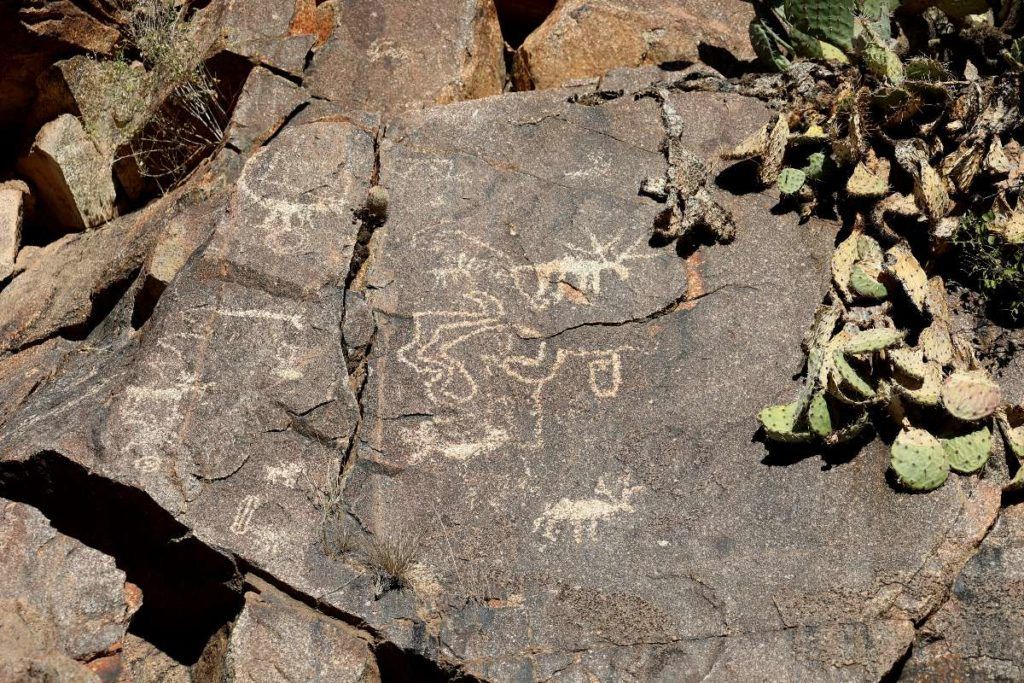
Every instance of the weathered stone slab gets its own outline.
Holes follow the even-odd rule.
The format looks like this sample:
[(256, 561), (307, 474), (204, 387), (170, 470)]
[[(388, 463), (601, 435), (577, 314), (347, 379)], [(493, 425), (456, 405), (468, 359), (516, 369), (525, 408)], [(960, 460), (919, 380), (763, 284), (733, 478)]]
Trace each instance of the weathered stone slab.
[(116, 216), (115, 202), (116, 196), (110, 165), (84, 131), (81, 122), (74, 116), (66, 114), (43, 126), (27, 156), (19, 162), (19, 169), (32, 184), (42, 206), (56, 223), (53, 227), (72, 231), (91, 228)]
[[(342, 347), (344, 287), (359, 225), (356, 215), (365, 200), (374, 166), (373, 136), (348, 124), (326, 122), (288, 128), (247, 162), (230, 198), (228, 209), (204, 248), (174, 274), (140, 335), (109, 335), (64, 365), (58, 376), (34, 389), (6, 419), (3, 453), (8, 460), (22, 460), (46, 450), (57, 451), (102, 476), (141, 489), (206, 541), (243, 557), (255, 565), (309, 588), (307, 563), (322, 563), (313, 488), (337, 473), (358, 417)], [(219, 204), (215, 197), (206, 206), (212, 212)], [(173, 220), (175, 215), (163, 216), (162, 226)]]
[(270, 683), (280, 680), (282, 671), (294, 680), (340, 683), (373, 683), (381, 680), (376, 661), (367, 643), (356, 630), (321, 614), (291, 599), (265, 582), (249, 576), (253, 589), (246, 593), (245, 604), (233, 628), (227, 655), (227, 672), (229, 680), (247, 683)]
[[(130, 297), (75, 352), (39, 343), (40, 364), (57, 369), (36, 383), (17, 355), (0, 369), (18, 399), (0, 418), (0, 473), (43, 452), (55, 451), (99, 476), (137, 488), (208, 543), (388, 641), (487, 680), (692, 679), (876, 680), (888, 672), (914, 639), (913, 624), (935, 609), (996, 514), (1000, 492), (985, 481), (957, 478), (933, 494), (911, 496), (887, 487), (885, 449), (875, 444), (850, 462), (810, 457), (792, 462), (752, 440), (760, 407), (792, 396), (802, 334), (826, 286), (835, 225), (771, 213), (772, 194), (735, 196), (712, 190), (737, 218), (737, 241), (684, 254), (650, 244), (651, 227), (665, 206), (638, 193), (644, 179), (666, 174), (661, 103), (631, 94), (590, 106), (549, 90), (404, 113), (387, 127), (375, 165), (374, 134), (327, 110), (295, 121), (249, 159), (207, 244), (168, 269), (167, 288), (141, 330), (119, 323)], [(772, 116), (757, 100), (726, 94), (674, 94), (672, 105), (684, 122), (682, 144), (712, 161)], [(389, 197), (386, 223), (374, 233), (355, 291), (345, 291), (370, 184), (378, 176)], [(385, 580), (387, 540), (416, 538), (416, 560), (394, 581)], [(325, 519), (343, 526), (351, 541), (328, 553), (321, 533)], [(43, 260), (42, 254), (0, 294), (0, 312), (10, 291)], [(344, 494), (328, 509), (340, 470)], [(40, 317), (29, 307), (10, 320)]]
[(24, 268), (0, 293), (0, 356), (61, 333), (76, 331), (88, 322), (95, 307), (105, 294), (115, 290), (139, 269), (153, 241), (154, 235), (162, 228), (167, 215), (177, 211), (174, 197), (167, 197), (141, 212), (115, 220), (93, 231), (71, 235), (48, 245), (33, 255)]
[(418, 105), (483, 97), (501, 93), (505, 77), (502, 39), (493, 0), (443, 0), (427, 3), (398, 0), (357, 0), (335, 4), (335, 30), (325, 45), (318, 50), (307, 72), (304, 83), (314, 95), (336, 101), (350, 110), (394, 111)]
[(276, 75), (263, 67), (253, 69), (246, 81), (234, 110), (226, 138), (229, 144), (244, 153), (262, 144), (279, 129), (286, 119), (307, 97), (302, 88), (289, 80)]
[(0, 676), (5, 680), (22, 680), (34, 670), (40, 673), (47, 671), (72, 676), (71, 680), (89, 680), (95, 678), (85, 664), (118, 650), (132, 616), (141, 605), (141, 591), (125, 580), (125, 574), (115, 566), (114, 559), (54, 530), (43, 515), (29, 506), (0, 499), (0, 612), (5, 615), (0, 633)]
[(216, 45), (248, 58), (255, 63), (263, 64), (297, 76), (301, 75), (307, 56), (318, 38), (307, 30), (293, 23), (297, 8), (296, 0), (262, 0), (256, 3), (245, 0), (225, 0), (212, 6), (210, 12), (200, 14), (199, 33), (216, 34)]
[[(368, 583), (353, 582), (331, 598), (411, 648), (422, 642), (395, 615), (414, 611), (426, 624), (440, 623), (438, 657), (461, 663), (472, 674), (495, 680), (596, 677), (734, 680), (749, 672), (755, 652), (763, 678), (877, 680), (905, 651), (913, 637), (913, 622), (934, 606), (997, 510), (998, 492), (962, 479), (929, 496), (902, 496), (885, 484), (885, 449), (872, 446), (852, 462), (824, 471), (817, 457), (778, 468), (753, 439), (756, 411), (791, 394), (802, 332), (824, 290), (835, 228), (771, 214), (771, 195), (718, 196), (737, 216), (738, 240), (681, 259), (673, 249), (648, 246), (651, 225), (661, 205), (637, 195), (642, 179), (665, 171), (659, 104), (627, 96), (599, 106), (569, 104), (555, 92), (467, 103), (405, 116), (392, 123), (381, 145), (382, 182), (390, 192), (389, 220), (378, 236), (366, 284), (377, 322), (363, 407), (359, 457), (346, 483), (346, 502), (360, 524), (382, 539), (404, 533), (420, 536), (420, 571), (409, 578), (415, 590), (364, 603)], [(673, 98), (684, 123), (683, 144), (710, 160), (760, 126), (771, 114), (755, 101), (729, 95), (691, 94)]]
[(17, 257), (21, 244), (22, 223), (26, 200), (28, 196), (28, 187), (20, 181), (0, 183), (0, 281), (6, 280), (14, 271)]
[(561, 87), (582, 79), (599, 77), (613, 67), (633, 67), (668, 62), (697, 61), (699, 44), (705, 43), (730, 50), (739, 58), (753, 58), (745, 28), (754, 14), (750, 5), (738, 0), (710, 2), (667, 0), (567, 0), (559, 3), (541, 26), (530, 35), (516, 54), (513, 77), (520, 89)]
[(903, 670), (901, 679), (910, 681), (967, 680), (1010, 681), (1024, 678), (1024, 653), (1020, 650), (1024, 637), (1024, 510), (1018, 505), (1004, 509), (994, 527), (953, 585), (949, 600), (920, 628), (912, 655)]

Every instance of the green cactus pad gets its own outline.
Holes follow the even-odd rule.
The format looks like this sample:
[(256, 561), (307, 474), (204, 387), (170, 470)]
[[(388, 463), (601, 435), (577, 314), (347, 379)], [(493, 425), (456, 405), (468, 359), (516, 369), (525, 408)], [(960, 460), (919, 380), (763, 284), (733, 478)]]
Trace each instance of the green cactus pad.
[(947, 456), (951, 470), (961, 474), (972, 474), (981, 470), (988, 461), (992, 448), (992, 436), (989, 428), (985, 426), (954, 437), (940, 439)]
[(825, 395), (819, 392), (815, 394), (810, 403), (807, 413), (807, 423), (811, 431), (819, 436), (824, 437), (833, 431), (831, 416)]
[(764, 429), (768, 438), (773, 441), (789, 443), (797, 443), (810, 441), (813, 437), (810, 433), (797, 431), (795, 427), (797, 416), (797, 406), (794, 402), (789, 404), (775, 405), (764, 408), (758, 415), (758, 420)]
[(806, 179), (811, 181), (816, 180), (822, 175), (826, 158), (824, 153), (818, 152), (808, 155), (807, 163), (803, 170), (805, 174)]
[(988, 374), (982, 370), (958, 371), (949, 376), (943, 384), (941, 394), (944, 407), (952, 416), (965, 421), (975, 421), (989, 416), (999, 407), (1001, 400), (1001, 391), (999, 386), (989, 378)]
[(804, 171), (793, 168), (784, 168), (780, 173), (777, 183), (780, 192), (784, 195), (792, 195), (798, 192), (803, 186), (806, 180), (806, 175)]
[(846, 386), (853, 390), (856, 394), (865, 399), (870, 399), (875, 397), (875, 391), (860, 375), (855, 368), (851, 365), (842, 351), (836, 351), (833, 356), (834, 366), (842, 382), (842, 386)]
[(855, 0), (785, 0), (784, 5), (786, 17), (794, 27), (819, 39), (827, 42), (847, 52), (851, 52), (854, 33)]
[(885, 299), (888, 295), (888, 291), (886, 287), (878, 278), (878, 272), (869, 272), (865, 267), (860, 264), (855, 264), (850, 275), (849, 286), (852, 292), (865, 299)]
[(924, 430), (911, 428), (903, 431), (898, 435), (892, 445), (890, 466), (895, 474), (900, 485), (912, 491), (930, 491), (939, 487), (948, 479), (949, 465), (943, 445), (931, 434)]
[(869, 44), (864, 48), (862, 55), (865, 65), (873, 73), (877, 76), (888, 79), (895, 84), (901, 83), (905, 77), (905, 70), (902, 62), (897, 54), (890, 49), (880, 44)]
[(783, 53), (781, 49), (781, 40), (773, 31), (760, 20), (755, 18), (748, 26), (748, 30), (750, 41), (755, 53), (764, 65), (778, 71), (784, 71), (790, 66), (791, 62)]
[(856, 332), (844, 348), (844, 352), (848, 354), (855, 354), (875, 352), (902, 344), (904, 333), (899, 330), (888, 328), (878, 328)]

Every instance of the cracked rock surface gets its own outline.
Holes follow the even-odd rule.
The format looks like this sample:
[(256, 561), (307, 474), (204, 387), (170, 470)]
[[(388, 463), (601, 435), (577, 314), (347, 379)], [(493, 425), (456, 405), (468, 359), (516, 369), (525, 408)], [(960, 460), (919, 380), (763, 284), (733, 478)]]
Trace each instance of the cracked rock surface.
[[(484, 680), (493, 681), (801, 680), (818, 681), (1021, 677), (1016, 547), (1024, 521), (990, 479), (957, 477), (929, 496), (897, 493), (884, 481), (889, 456), (878, 442), (846, 456), (792, 458), (753, 439), (757, 410), (782, 400), (801, 359), (799, 340), (826, 288), (837, 224), (772, 212), (778, 195), (731, 185), (719, 157), (775, 114), (759, 99), (726, 92), (684, 92), (673, 73), (621, 55), (599, 69), (604, 86), (509, 93), (496, 10), (490, 1), (314, 3), (213, 1), (196, 8), (204, 45), (248, 61), (225, 144), (165, 196), (84, 231), (15, 248), (0, 293), (0, 678), (119, 682)], [(706, 189), (737, 224), (733, 243), (661, 244), (651, 234), (670, 205), (640, 191), (649, 178), (675, 178), (670, 143), (709, 163)]]

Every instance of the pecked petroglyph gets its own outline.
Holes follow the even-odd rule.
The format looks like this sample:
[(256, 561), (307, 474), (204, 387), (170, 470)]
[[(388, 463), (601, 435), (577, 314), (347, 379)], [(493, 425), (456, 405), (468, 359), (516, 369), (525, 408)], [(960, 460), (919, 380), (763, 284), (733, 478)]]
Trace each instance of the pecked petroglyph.
[(547, 342), (541, 342), (536, 356), (512, 356), (505, 359), (503, 369), (511, 377), (518, 381), (532, 386), (531, 395), (531, 415), (534, 421), (533, 442), (528, 444), (530, 448), (541, 448), (544, 442), (545, 408), (543, 398), (545, 387), (555, 378), (566, 363), (575, 358), (584, 360), (587, 364), (588, 386), (595, 397), (604, 399), (616, 397), (622, 383), (622, 354), (635, 349), (628, 346), (606, 349), (581, 350), (560, 348), (551, 353)]
[(254, 514), (258, 509), (261, 503), (261, 498), (257, 495), (248, 495), (242, 499), (231, 524), (229, 528), (231, 532), (237, 535), (245, 535), (249, 531)]
[(473, 373), (467, 368), (465, 360), (453, 355), (453, 350), (475, 336), (503, 327), (504, 307), (498, 299), (484, 292), (474, 291), (463, 295), (473, 306), (466, 310), (427, 311), (413, 314), (414, 325), (413, 334), (409, 342), (397, 351), (398, 359), (424, 377), (424, 389), (429, 399), (436, 403), (464, 403), (473, 399), (478, 392), (478, 385)]
[[(634, 261), (656, 258), (657, 254), (651, 253), (646, 240), (642, 238), (627, 246), (621, 233), (602, 243), (592, 231), (586, 230), (586, 235), (590, 243), (585, 246), (568, 242), (563, 243), (565, 255), (542, 263), (517, 266), (511, 270), (518, 290), (529, 300), (530, 306), (536, 310), (544, 310), (567, 299), (576, 303), (590, 304), (592, 299), (601, 295), (604, 281), (610, 279), (625, 283), (631, 276), (630, 264)], [(579, 297), (568, 296), (567, 291), (580, 293)]]
[(615, 494), (610, 487), (606, 485), (603, 478), (599, 478), (594, 491), (594, 497), (574, 500), (564, 497), (552, 504), (547, 505), (541, 515), (533, 521), (533, 532), (539, 532), (550, 541), (557, 541), (564, 531), (570, 532), (576, 544), (582, 543), (585, 537), (594, 540), (597, 536), (599, 522), (607, 522), (616, 516), (635, 512), (632, 500), (635, 494), (643, 490), (642, 486), (629, 487), (629, 476), (620, 481), (619, 493)]
[(474, 415), (469, 419), (444, 418), (438, 417), (423, 421), (415, 427), (403, 430), (401, 437), (415, 449), (410, 456), (410, 463), (415, 464), (425, 460), (444, 458), (459, 461), (466, 461), (474, 457), (493, 453), (509, 443), (513, 438), (508, 428), (495, 426), (489, 422), (491, 416), (482, 416)]

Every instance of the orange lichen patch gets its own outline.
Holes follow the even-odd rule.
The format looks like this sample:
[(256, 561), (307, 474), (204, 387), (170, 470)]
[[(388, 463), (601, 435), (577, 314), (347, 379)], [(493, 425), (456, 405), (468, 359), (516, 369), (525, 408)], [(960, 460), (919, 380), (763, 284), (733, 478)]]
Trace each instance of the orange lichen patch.
[(696, 251), (685, 260), (685, 265), (687, 273), (687, 290), (685, 300), (679, 307), (680, 310), (690, 310), (696, 306), (697, 300), (706, 294), (705, 284), (701, 268), (704, 262), (704, 256), (700, 251)]
[(330, 36), (334, 27), (334, 11), (332, 2), (319, 3), (315, 0), (296, 0), (296, 8), (290, 26), (290, 35), (316, 35), (315, 47), (322, 45)]

